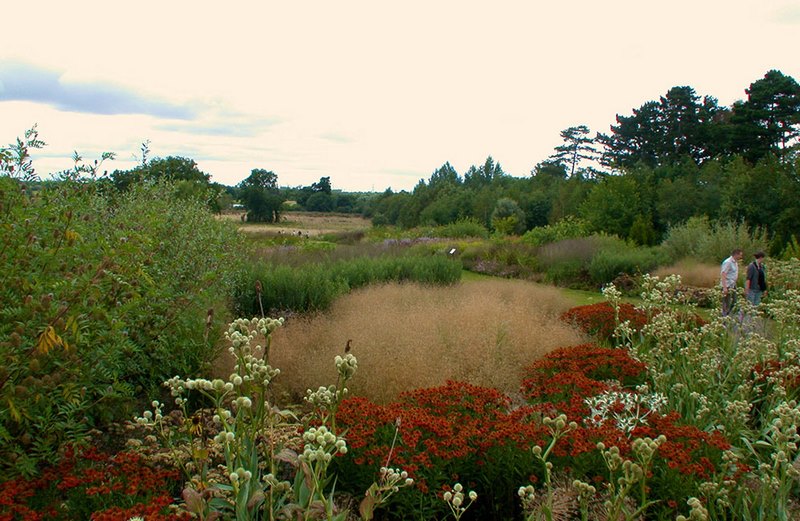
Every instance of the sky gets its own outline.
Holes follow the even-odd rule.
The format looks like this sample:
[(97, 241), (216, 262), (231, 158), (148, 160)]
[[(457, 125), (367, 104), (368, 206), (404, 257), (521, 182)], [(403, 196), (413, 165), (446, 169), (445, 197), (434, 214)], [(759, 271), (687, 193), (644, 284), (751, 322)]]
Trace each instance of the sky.
[(0, 48), (0, 147), (12, 142), (35, 124), (47, 146), (33, 153), (33, 164), (40, 176), (70, 168), (74, 151), (91, 163), (105, 152), (115, 152), (116, 160), (102, 164), (102, 170), (128, 170), (142, 162), (141, 143), (149, 142), (150, 157), (178, 156), (192, 159), (216, 182), (234, 186), (258, 167), (275, 172), (280, 186), (306, 186), (328, 176), (334, 189), (352, 191), (410, 190), (448, 161), (461, 175), (490, 156), (509, 174), (524, 178), (562, 143), (559, 133), (570, 126), (587, 125), (593, 132), (607, 133), (617, 114), (628, 116), (647, 101), (656, 100), (674, 86), (691, 86), (699, 96), (714, 96), (724, 107), (746, 98), (745, 88), (774, 68), (800, 81), (800, 0), (573, 0), (569, 2), (538, 0), (277, 1), (269, 0), (224, 2), (169, 0), (128, 2), (41, 0), (4, 4)]

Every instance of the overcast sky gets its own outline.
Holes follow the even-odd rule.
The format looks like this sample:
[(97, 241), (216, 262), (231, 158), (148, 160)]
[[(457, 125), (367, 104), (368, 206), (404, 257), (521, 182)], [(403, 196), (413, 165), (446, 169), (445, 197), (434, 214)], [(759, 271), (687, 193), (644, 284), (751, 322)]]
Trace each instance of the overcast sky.
[(526, 176), (561, 143), (560, 130), (582, 124), (606, 133), (617, 114), (625, 115), (676, 86), (687, 85), (727, 106), (746, 97), (745, 89), (773, 68), (800, 81), (800, 0), (703, 0), (441, 1), (250, 1), (220, 2), (169, 0), (132, 2), (40, 0), (8, 2), (2, 8), (3, 26), (0, 32), (0, 144), (9, 144), (35, 123), (48, 146), (33, 156), (39, 174), (70, 168), (73, 150), (92, 161), (106, 150), (118, 154), (106, 169), (129, 169), (138, 163), (142, 141), (150, 140), (151, 157), (181, 156), (193, 159), (216, 182), (236, 185), (256, 167), (274, 171), (281, 186), (308, 185), (328, 175), (335, 190), (410, 190), (448, 160), (461, 175), (491, 155), (509, 175)]

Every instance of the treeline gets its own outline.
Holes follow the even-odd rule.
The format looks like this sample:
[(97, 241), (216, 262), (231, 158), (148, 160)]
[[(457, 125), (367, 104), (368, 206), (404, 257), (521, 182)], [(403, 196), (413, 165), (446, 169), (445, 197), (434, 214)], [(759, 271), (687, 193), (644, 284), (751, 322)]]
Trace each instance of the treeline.
[[(660, 242), (670, 228), (695, 216), (767, 229), (774, 254), (794, 237), (800, 237), (800, 180), (798, 176), (798, 137), (800, 133), (800, 86), (795, 79), (773, 69), (745, 89), (747, 98), (725, 108), (712, 96), (700, 96), (689, 86), (675, 86), (657, 100), (648, 101), (629, 115), (618, 115), (608, 134), (592, 133), (584, 124), (561, 131), (563, 142), (550, 157), (534, 166), (528, 177), (511, 176), (492, 157), (460, 174), (447, 162), (409, 192), (349, 193), (334, 189), (329, 176), (307, 186), (281, 187), (275, 172), (257, 167), (236, 187), (213, 183), (192, 159), (178, 157), (148, 159), (147, 142), (142, 147), (142, 164), (131, 170), (118, 170), (97, 179), (121, 192), (140, 182), (172, 181), (184, 197), (203, 196), (215, 212), (241, 208), (250, 222), (277, 222), (286, 210), (357, 213), (371, 218), (374, 224), (407, 228), (470, 221), (499, 234), (520, 234), (537, 227), (556, 223), (568, 216), (582, 219), (590, 231), (610, 233), (646, 246)], [(97, 165), (83, 166), (76, 157), (75, 174), (96, 173)]]
[(421, 180), (412, 192), (386, 192), (371, 203), (365, 212), (375, 223), (409, 227), (446, 224), (467, 219), (476, 221), (499, 233), (519, 233), (572, 216), (582, 219), (591, 231), (610, 233), (643, 245), (660, 243), (669, 228), (696, 216), (766, 228), (774, 254), (794, 236), (800, 236), (800, 179), (798, 175), (798, 137), (800, 133), (800, 86), (795, 79), (773, 70), (746, 88), (747, 99), (728, 107), (720, 106), (712, 96), (699, 97), (691, 87), (674, 87), (657, 101), (647, 102), (629, 116), (618, 116), (609, 133), (590, 137), (587, 126), (570, 127), (561, 133), (564, 142), (551, 157), (535, 166), (528, 178), (511, 177), (490, 156), (483, 165), (470, 167), (462, 176), (448, 162), (434, 172), (427, 181)]

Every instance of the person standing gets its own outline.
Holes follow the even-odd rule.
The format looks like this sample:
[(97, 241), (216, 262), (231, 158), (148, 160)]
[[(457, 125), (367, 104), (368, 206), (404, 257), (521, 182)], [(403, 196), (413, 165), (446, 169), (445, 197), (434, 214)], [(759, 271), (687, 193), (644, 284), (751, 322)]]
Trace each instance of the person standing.
[(743, 255), (742, 250), (737, 248), (731, 252), (731, 256), (722, 261), (720, 274), (722, 293), (722, 316), (728, 316), (733, 308), (735, 303), (736, 293), (736, 285), (738, 278), (738, 262), (742, 259)]
[(764, 262), (765, 254), (762, 250), (754, 254), (755, 259), (747, 268), (745, 284), (745, 295), (748, 301), (755, 306), (759, 305), (763, 296), (767, 291), (766, 276)]

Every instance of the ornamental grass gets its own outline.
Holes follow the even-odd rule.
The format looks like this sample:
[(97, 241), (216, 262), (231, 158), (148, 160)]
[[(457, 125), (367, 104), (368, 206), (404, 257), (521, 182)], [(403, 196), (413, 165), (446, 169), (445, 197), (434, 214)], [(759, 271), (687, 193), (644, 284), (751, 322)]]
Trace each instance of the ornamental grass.
[(329, 312), (312, 316), (291, 318), (283, 328), (275, 332), (271, 356), (276, 365), (285, 371), (280, 384), (293, 394), (302, 396), (305, 390), (319, 385), (318, 375), (323, 374), (328, 360), (342, 351), (348, 343), (359, 359), (360, 369), (350, 385), (351, 392), (380, 403), (389, 402), (405, 391), (443, 385), (449, 380), (463, 381), (512, 393), (518, 390), (523, 368), (557, 347), (582, 343), (587, 338), (572, 327), (558, 320), (558, 316), (569, 308), (569, 301), (555, 289), (521, 281), (489, 280), (469, 282), (446, 288), (406, 284), (390, 284), (365, 288), (338, 299)]

